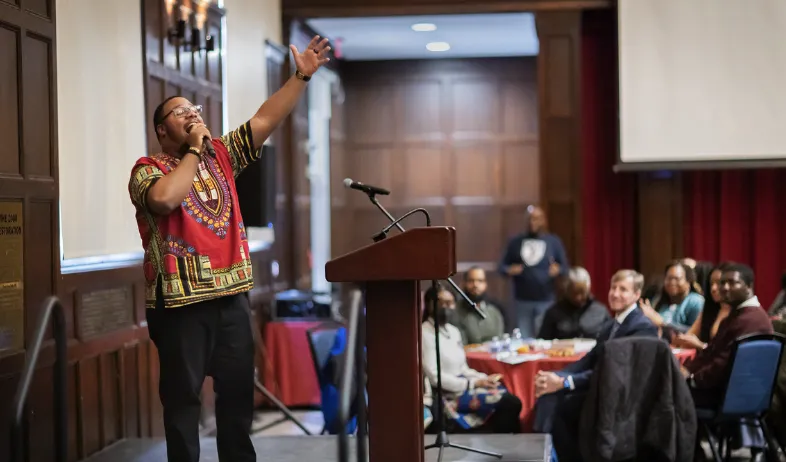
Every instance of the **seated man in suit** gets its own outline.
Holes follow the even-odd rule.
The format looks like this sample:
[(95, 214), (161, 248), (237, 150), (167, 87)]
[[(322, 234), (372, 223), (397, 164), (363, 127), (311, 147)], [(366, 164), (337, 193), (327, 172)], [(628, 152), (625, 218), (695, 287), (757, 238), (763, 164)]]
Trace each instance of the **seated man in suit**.
[(644, 283), (644, 277), (634, 270), (620, 270), (613, 275), (608, 296), (609, 306), (614, 316), (601, 331), (598, 337), (596, 346), (582, 358), (558, 372), (549, 372), (539, 371), (535, 380), (535, 389), (537, 398), (535, 431), (551, 433), (560, 461), (581, 459), (578, 453), (578, 426), (580, 414), (593, 371), (604, 343), (610, 339), (634, 336), (643, 336), (658, 337), (657, 329), (638, 307), (638, 303)]
[(754, 274), (751, 268), (745, 265), (735, 263), (726, 266), (721, 276), (719, 290), (722, 302), (727, 304), (732, 308), (729, 314), (720, 324), (716, 334), (703, 349), (697, 350), (697, 354), (682, 367), (682, 373), (688, 380), (696, 406), (701, 407), (715, 407), (719, 405), (722, 398), (728, 371), (729, 362), (732, 346), (737, 338), (748, 334), (761, 333), (771, 334), (773, 330), (772, 322), (753, 291)]

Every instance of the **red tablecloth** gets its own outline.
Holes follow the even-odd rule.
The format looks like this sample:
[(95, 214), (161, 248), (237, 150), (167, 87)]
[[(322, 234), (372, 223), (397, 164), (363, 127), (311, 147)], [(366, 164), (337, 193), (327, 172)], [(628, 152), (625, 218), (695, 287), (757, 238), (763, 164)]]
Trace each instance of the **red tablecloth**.
[[(305, 331), (322, 324), (317, 321), (268, 322), (264, 332), (265, 356), (264, 385), (287, 406), (319, 406), (321, 398)], [(489, 374), (499, 373), (503, 375), (506, 387), (522, 401), (522, 429), (527, 431), (531, 428), (532, 410), (535, 404), (534, 387), (534, 378), (539, 370), (549, 371), (561, 369), (582, 356), (549, 358), (512, 365), (496, 360), (489, 353), (469, 352), (466, 357), (471, 368)], [(692, 355), (693, 351), (681, 351), (676, 355), (682, 363)]]
[[(576, 355), (569, 357), (555, 357), (515, 364), (509, 364), (496, 360), (491, 354), (482, 352), (468, 352), (467, 361), (471, 368), (487, 374), (502, 374), (504, 383), (510, 392), (519, 398), (522, 403), (522, 409), (521, 418), (523, 431), (531, 431), (534, 415), (532, 411), (535, 405), (534, 379), (538, 371), (550, 371), (559, 370), (579, 359), (584, 355)], [(683, 362), (688, 358), (693, 355), (692, 351), (681, 351), (675, 355)]]
[(271, 322), (266, 325), (264, 335), (265, 355), (264, 386), (269, 390), (288, 407), (307, 406), (319, 406), (321, 402), (319, 388), (306, 334), (306, 331), (320, 325), (320, 321), (286, 321), (282, 322)]

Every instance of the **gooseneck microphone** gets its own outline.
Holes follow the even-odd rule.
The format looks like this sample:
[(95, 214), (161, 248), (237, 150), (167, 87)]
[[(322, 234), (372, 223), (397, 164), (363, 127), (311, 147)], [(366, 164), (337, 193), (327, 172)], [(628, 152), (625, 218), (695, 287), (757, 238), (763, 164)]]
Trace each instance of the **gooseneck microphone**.
[(362, 184), (364, 183), (354, 181), (349, 178), (343, 179), (343, 184), (348, 188), (354, 189), (365, 192), (366, 194), (379, 195), (389, 195), (390, 191), (382, 188), (370, 185)]
[[(211, 157), (215, 158), (216, 156), (214, 148), (211, 141), (209, 137), (205, 137), (203, 141), (203, 148)], [(186, 128), (186, 132), (189, 133), (197, 123), (190, 123)]]
[[(394, 218), (382, 205), (377, 199), (375, 195), (389, 195), (390, 191), (374, 186), (368, 185), (346, 178), (343, 182), (345, 187), (358, 190), (367, 194), (371, 202), (388, 218), (391, 223), (381, 232), (372, 237), (374, 242), (378, 242), (386, 238), (387, 233), (394, 226), (399, 229), (402, 233), (406, 231), (400, 223), (405, 218), (420, 211), (426, 215), (427, 222), (427, 226), (431, 226), (431, 221), (428, 212), (422, 208), (414, 209), (398, 219)], [(474, 302), (449, 278), (445, 279), (452, 287), (483, 320), (487, 318), (486, 313)]]

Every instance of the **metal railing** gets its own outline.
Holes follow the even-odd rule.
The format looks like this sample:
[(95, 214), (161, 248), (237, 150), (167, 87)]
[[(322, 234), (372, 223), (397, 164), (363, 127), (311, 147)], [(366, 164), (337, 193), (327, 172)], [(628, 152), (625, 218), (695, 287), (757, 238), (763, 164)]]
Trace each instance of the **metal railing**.
[(364, 462), (368, 461), (366, 405), (365, 396), (365, 356), (364, 352), (365, 340), (363, 296), (361, 290), (354, 290), (350, 295), (350, 309), (347, 326), (346, 352), (341, 373), (339, 408), (338, 462), (349, 462), (349, 435), (346, 430), (350, 419), (351, 396), (352, 386), (351, 380), (354, 373), (356, 382), (356, 390), (355, 401), (357, 412), (357, 449), (356, 453), (357, 461)]
[(55, 462), (66, 462), (67, 456), (67, 406), (66, 383), (67, 353), (65, 315), (62, 305), (57, 297), (51, 296), (45, 301), (44, 306), (39, 315), (32, 341), (28, 348), (23, 369), (13, 402), (10, 442), (11, 450), (10, 462), (23, 462), (25, 450), (25, 434), (23, 424), (23, 414), (32, 379), (41, 349), (45, 333), (50, 319), (54, 313), (53, 332), (56, 345), (56, 358), (54, 366), (54, 400), (55, 422)]

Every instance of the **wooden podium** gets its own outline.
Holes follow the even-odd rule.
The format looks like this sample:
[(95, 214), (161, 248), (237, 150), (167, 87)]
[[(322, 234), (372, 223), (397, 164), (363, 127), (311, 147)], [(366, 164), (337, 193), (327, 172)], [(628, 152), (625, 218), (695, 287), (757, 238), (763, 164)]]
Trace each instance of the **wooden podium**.
[(424, 461), (423, 395), (423, 379), (421, 361), (421, 307), (420, 280), (444, 280), (456, 272), (455, 241), (455, 229), (451, 227), (423, 227), (410, 229), (337, 258), (326, 264), (326, 279), (331, 282), (352, 282), (365, 284), (366, 327), (369, 415), (369, 457), (371, 462), (420, 462)]

